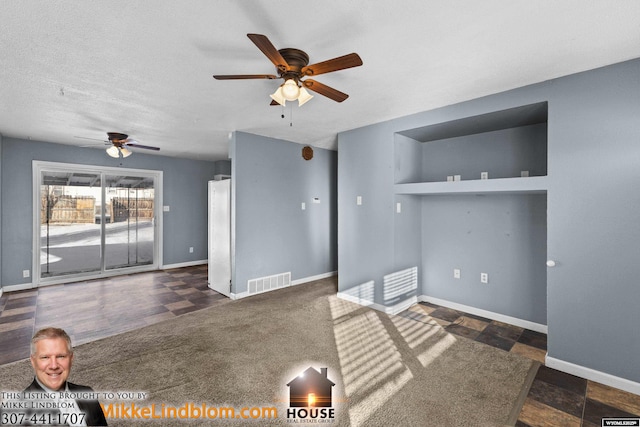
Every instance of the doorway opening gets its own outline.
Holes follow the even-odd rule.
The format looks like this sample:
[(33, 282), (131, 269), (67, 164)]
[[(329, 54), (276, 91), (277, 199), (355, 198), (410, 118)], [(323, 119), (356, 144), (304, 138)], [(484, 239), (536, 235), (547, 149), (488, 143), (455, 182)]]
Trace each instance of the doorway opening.
[(162, 171), (153, 171), (89, 166), (43, 162), (34, 162), (34, 255), (33, 270), (39, 284), (50, 284), (125, 273), (158, 269), (160, 256), (161, 217), (159, 208), (161, 204)]

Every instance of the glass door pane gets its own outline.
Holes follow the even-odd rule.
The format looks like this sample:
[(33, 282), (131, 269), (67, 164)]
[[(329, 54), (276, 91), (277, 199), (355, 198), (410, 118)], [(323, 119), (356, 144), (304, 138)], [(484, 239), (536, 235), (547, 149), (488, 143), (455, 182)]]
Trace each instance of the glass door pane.
[(42, 278), (98, 271), (101, 271), (101, 240), (100, 209), (102, 197), (101, 186), (101, 177), (99, 173), (80, 173), (63, 171), (43, 171), (40, 176), (40, 269)]
[(147, 176), (113, 175), (105, 175), (105, 202), (104, 206), (105, 226), (105, 269), (111, 269), (154, 264), (154, 178)]

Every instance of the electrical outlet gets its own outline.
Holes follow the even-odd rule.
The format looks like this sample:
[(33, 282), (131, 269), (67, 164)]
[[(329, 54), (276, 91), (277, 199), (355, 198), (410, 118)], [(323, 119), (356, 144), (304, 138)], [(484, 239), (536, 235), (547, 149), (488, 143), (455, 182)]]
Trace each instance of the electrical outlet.
[(189, 247), (189, 253), (193, 253), (194, 252), (194, 248), (193, 247)]
[(306, 204), (305, 202), (301, 202), (301, 210), (306, 210)]
[(356, 199), (356, 204), (358, 205), (362, 205), (362, 196), (357, 196)]
[(481, 283), (486, 284), (489, 282), (488, 275), (488, 273), (481, 273), (480, 275), (480, 279)]
[(396, 213), (401, 213), (401, 202), (397, 202), (396, 205)]
[(30, 270), (23, 270), (23, 278), (29, 278), (30, 276)]
[(461, 277), (461, 270), (459, 269), (454, 269), (453, 272), (453, 277), (456, 279), (460, 279)]
[(489, 178), (488, 172), (481, 172), (481, 179), (485, 180)]

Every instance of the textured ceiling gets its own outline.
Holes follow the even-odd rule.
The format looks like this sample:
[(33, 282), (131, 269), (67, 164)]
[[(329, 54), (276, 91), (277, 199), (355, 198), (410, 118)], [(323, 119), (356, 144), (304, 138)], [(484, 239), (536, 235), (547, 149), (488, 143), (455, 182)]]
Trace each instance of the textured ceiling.
[[(93, 142), (84, 138), (103, 139), (108, 131), (127, 133), (142, 144), (159, 146), (163, 155), (216, 160), (227, 158), (228, 133), (236, 130), (334, 149), (338, 132), (581, 71), (640, 57), (640, 2), (633, 0), (456, 0), (329, 0), (312, 2), (233, 0), (102, 0), (3, 0), (0, 5), (0, 133), (4, 136), (77, 145)], [(319, 81), (351, 95), (341, 104), (318, 95), (302, 107), (271, 107), (269, 96), (281, 81), (269, 80), (215, 81), (212, 74), (274, 74), (274, 66), (245, 35), (249, 33), (265, 34), (277, 48), (294, 47), (308, 52), (311, 64), (356, 51), (361, 56), (364, 66), (315, 77)]]

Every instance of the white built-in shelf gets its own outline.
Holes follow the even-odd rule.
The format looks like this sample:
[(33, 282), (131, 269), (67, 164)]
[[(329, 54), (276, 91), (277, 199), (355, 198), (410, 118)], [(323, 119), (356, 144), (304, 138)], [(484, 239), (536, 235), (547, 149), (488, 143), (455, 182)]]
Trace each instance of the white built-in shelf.
[(520, 194), (518, 193), (541, 194), (546, 193), (547, 189), (547, 176), (538, 176), (534, 177), (529, 177), (501, 178), (481, 180), (465, 180), (461, 181), (406, 183), (394, 185), (395, 194), (417, 195), (478, 194), (492, 194), (496, 193), (507, 194)]

